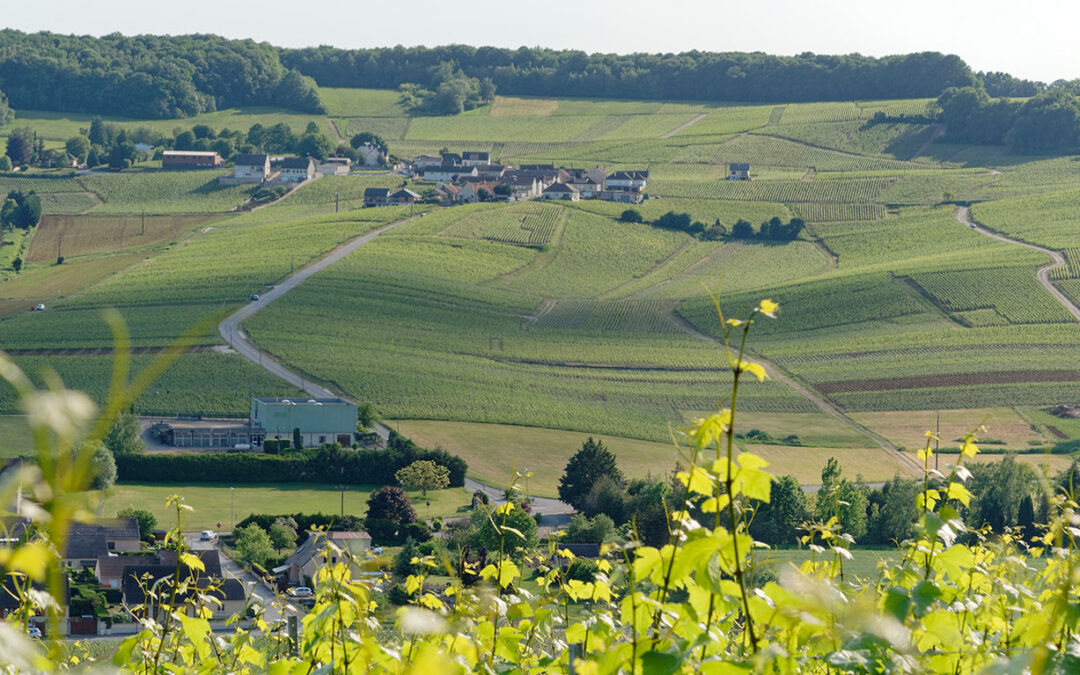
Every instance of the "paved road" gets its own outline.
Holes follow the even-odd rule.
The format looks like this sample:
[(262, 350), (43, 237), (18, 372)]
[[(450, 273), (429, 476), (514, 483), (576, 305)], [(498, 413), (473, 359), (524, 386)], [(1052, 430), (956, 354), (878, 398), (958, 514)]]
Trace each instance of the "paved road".
[(316, 273), (329, 267), (385, 232), (410, 222), (419, 216), (413, 216), (368, 233), (340, 246), (321, 259), (301, 269), (262, 295), (259, 300), (250, 302), (239, 309), (219, 324), (218, 330), (223, 339), (238, 353), (263, 367), (271, 373), (316, 397), (328, 398), (338, 395), (323, 387), (309, 381), (302, 375), (294, 372), (250, 343), (247, 336), (240, 327), (242, 323), (278, 298)]
[[(542, 514), (546, 517), (573, 513), (574, 509), (567, 504), (557, 499), (541, 497), (532, 497), (531, 507), (533, 512)], [(500, 505), (505, 503), (504, 490), (498, 487), (485, 484), (467, 477), (464, 486), (467, 490), (474, 492), (479, 490), (488, 495), (493, 504)], [(545, 525), (552, 524), (545, 517)]]
[(258, 577), (245, 571), (234, 561), (217, 545), (217, 541), (202, 541), (199, 533), (184, 533), (190, 550), (207, 550), (217, 548), (223, 573), (226, 577), (239, 580), (244, 586), (247, 592), (251, 593), (265, 608), (264, 619), (272, 625), (280, 621), (281, 615), (282, 603), (277, 601), (274, 590), (265, 585)]
[(1080, 322), (1080, 308), (1051, 283), (1049, 275), (1052, 270), (1066, 265), (1066, 258), (1061, 252), (1037, 245), (1010, 238), (989, 229), (970, 218), (970, 207), (960, 206), (955, 211), (955, 218), (978, 233), (1003, 242), (1021, 246), (1041, 252), (1051, 257), (1052, 261), (1037, 270), (1036, 277), (1040, 284), (1057, 299), (1068, 312)]

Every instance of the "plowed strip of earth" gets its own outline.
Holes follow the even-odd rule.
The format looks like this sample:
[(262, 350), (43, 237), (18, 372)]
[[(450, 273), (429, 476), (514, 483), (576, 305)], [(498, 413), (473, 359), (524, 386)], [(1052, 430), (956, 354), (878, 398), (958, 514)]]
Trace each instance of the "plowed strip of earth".
[(1027, 370), (944, 375), (933, 375), (898, 378), (885, 378), (839, 381), (817, 383), (812, 386), (820, 392), (826, 394), (871, 391), (881, 391), (975, 385), (1050, 382), (1080, 382), (1080, 370), (1063, 370), (1033, 371)]

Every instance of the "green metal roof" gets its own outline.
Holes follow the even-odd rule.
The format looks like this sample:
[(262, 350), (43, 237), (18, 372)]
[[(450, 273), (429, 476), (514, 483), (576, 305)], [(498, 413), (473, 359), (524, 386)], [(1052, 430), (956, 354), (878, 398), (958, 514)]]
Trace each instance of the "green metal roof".
[(252, 422), (259, 425), (270, 435), (289, 435), (298, 427), (302, 433), (350, 434), (356, 432), (357, 416), (357, 405), (341, 398), (319, 399), (289, 398), (256, 398), (252, 400), (251, 417)]

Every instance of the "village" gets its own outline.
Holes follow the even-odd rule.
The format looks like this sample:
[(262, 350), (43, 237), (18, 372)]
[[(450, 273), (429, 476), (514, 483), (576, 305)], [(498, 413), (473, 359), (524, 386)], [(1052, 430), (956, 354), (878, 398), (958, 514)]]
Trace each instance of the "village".
[[(493, 162), (488, 151), (444, 152), (438, 155), (419, 155), (409, 163), (393, 160), (381, 149), (368, 142), (357, 148), (360, 159), (355, 165), (348, 157), (331, 157), (321, 160), (310, 157), (275, 157), (268, 154), (239, 154), (233, 157), (233, 171), (217, 178), (221, 185), (253, 185), (294, 187), (323, 176), (345, 176), (358, 169), (367, 171), (382, 169), (417, 181), (417, 188), (429, 188), (422, 194), (411, 189), (367, 188), (362, 202), (366, 208), (423, 202), (444, 205), (465, 204), (483, 201), (519, 201), (535, 199), (573, 201), (593, 199), (637, 205), (647, 198), (648, 169), (607, 172), (601, 165), (590, 169), (559, 167), (552, 164), (521, 164), (517, 166)], [(161, 153), (162, 170), (223, 169), (226, 163), (215, 151), (166, 150)], [(748, 178), (749, 165), (741, 165), (743, 174)], [(732, 179), (740, 171), (732, 164)]]

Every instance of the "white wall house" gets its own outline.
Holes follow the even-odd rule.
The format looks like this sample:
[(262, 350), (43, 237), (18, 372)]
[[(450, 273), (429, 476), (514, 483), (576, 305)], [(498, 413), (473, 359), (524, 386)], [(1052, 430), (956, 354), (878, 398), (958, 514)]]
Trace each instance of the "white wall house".
[(238, 180), (243, 180), (251, 182), (261, 182), (267, 179), (270, 175), (270, 159), (268, 154), (241, 154), (236, 156), (234, 163), (234, 178)]

